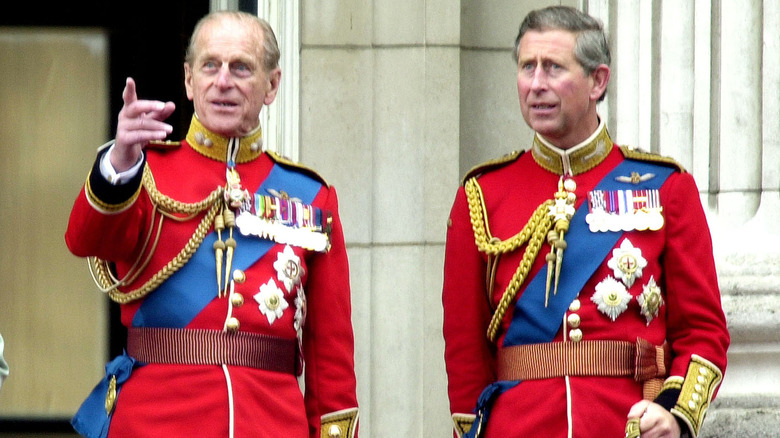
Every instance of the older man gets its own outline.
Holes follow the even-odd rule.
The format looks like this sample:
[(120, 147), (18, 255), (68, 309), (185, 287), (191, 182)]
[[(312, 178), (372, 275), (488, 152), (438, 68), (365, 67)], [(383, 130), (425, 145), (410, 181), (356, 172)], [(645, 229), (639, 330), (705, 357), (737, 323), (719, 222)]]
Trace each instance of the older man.
[[(348, 265), (335, 191), (314, 172), (263, 151), (259, 114), (262, 107), (273, 102), (280, 84), (279, 54), (272, 28), (262, 20), (245, 13), (220, 12), (203, 17), (194, 30), (184, 65), (186, 91), (196, 110), (185, 140), (178, 142), (163, 141), (172, 128), (164, 122), (174, 109), (173, 103), (137, 99), (135, 82), (128, 78), (114, 142), (100, 151), (85, 186), (75, 203), (65, 237), (70, 250), (77, 256), (90, 257), (93, 274), (100, 287), (121, 307), (121, 320), (128, 328), (127, 353), (107, 364), (106, 375), (71, 422), (84, 436), (352, 437), (356, 434), (358, 410), (356, 401)], [(304, 374), (305, 393), (301, 392), (298, 376)]]
[(704, 417), (724, 373), (729, 336), (721, 305), (708, 228), (693, 178), (672, 160), (614, 145), (597, 111), (597, 102), (603, 98), (610, 77), (608, 45), (600, 22), (573, 8), (553, 7), (531, 12), (521, 24), (515, 47), (518, 92), (523, 119), (536, 132), (529, 152), (512, 154), (469, 171), (452, 207), (448, 228), (443, 289), (445, 351), (451, 408), (458, 436), (581, 438), (606, 437), (678, 437), (698, 434)]

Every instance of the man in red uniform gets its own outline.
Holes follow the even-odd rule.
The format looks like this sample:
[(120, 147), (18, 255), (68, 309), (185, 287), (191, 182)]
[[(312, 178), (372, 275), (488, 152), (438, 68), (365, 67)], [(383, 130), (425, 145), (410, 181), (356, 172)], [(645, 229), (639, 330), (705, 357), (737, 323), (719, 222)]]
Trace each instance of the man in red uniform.
[[(164, 122), (174, 109), (173, 103), (137, 99), (134, 80), (127, 79), (115, 142), (101, 150), (84, 187), (74, 204), (65, 238), (73, 254), (90, 258), (92, 272), (99, 286), (121, 305), (121, 320), (128, 328), (127, 352), (107, 364), (106, 374), (71, 422), (80, 434), (90, 437), (192, 436), (225, 437), (356, 437), (358, 412), (355, 385), (348, 264), (335, 191), (314, 172), (263, 151), (259, 117), (261, 108), (274, 102), (281, 76), (278, 47), (272, 30), (266, 22), (246, 13), (220, 12), (204, 17), (194, 30), (184, 67), (186, 92), (196, 111), (184, 141), (163, 142), (171, 127)], [(304, 393), (297, 378), (303, 373)]]
[(610, 54), (600, 22), (572, 8), (552, 7), (531, 12), (521, 24), (515, 47), (518, 70), (517, 82), (522, 115), (536, 133), (529, 152), (515, 153), (471, 170), (457, 193), (448, 224), (443, 289), (445, 354), (449, 383), (449, 398), (457, 437), (543, 437), (594, 438), (696, 436), (725, 370), (729, 336), (720, 300), (709, 232), (694, 179), (672, 160), (614, 145), (596, 109), (608, 85)]

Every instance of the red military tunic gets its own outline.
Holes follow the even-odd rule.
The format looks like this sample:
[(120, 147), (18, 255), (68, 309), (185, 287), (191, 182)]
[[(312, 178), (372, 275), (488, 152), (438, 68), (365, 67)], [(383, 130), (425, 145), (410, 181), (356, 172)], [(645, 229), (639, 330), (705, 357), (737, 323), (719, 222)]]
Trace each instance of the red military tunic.
[[(118, 301), (131, 296), (135, 299), (121, 305), (122, 324), (130, 328), (168, 328), (215, 333), (268, 335), (294, 346), (305, 365), (305, 396), (301, 391), (293, 359), (292, 373), (246, 366), (213, 364), (151, 363), (136, 367), (120, 387), (111, 414), (108, 436), (319, 437), (338, 430), (343, 437), (355, 436), (357, 417), (348, 264), (335, 191), (312, 172), (259, 150), (260, 130), (234, 142), (208, 131), (194, 117), (186, 140), (178, 147), (147, 147), (146, 154), (147, 177), (141, 185), (141, 174), (124, 185), (112, 186), (100, 176), (97, 164), (75, 203), (65, 237), (69, 248), (76, 256), (94, 256), (114, 263), (118, 279), (132, 276), (113, 294)], [(317, 211), (323, 227), (318, 245), (329, 231), (329, 248), (305, 249), (307, 238), (270, 240), (226, 225), (217, 237), (209, 207), (223, 203), (223, 195), (209, 198), (219, 187), (226, 187), (226, 161), (234, 160), (240, 181), (234, 188), (256, 207), (260, 205), (255, 193), (272, 207), (297, 208), (298, 224), (313, 220)], [(226, 260), (227, 247), (222, 253), (221, 272), (218, 288), (216, 241), (226, 242), (232, 237), (237, 241), (231, 263)]]
[[(658, 347), (669, 342), (667, 377), (657, 401), (673, 412), (695, 435), (725, 368), (729, 336), (721, 306), (709, 231), (692, 175), (673, 169), (657, 191), (664, 221), (661, 229), (640, 231), (629, 226), (594, 264), (593, 271), (583, 273), (583, 285), (568, 302), (560, 303), (562, 293), (549, 292), (549, 305), (561, 304), (564, 311), (553, 321), (550, 338), (544, 341), (523, 341), (536, 337), (523, 327), (534, 327), (533, 317), (545, 314), (544, 298), (537, 297), (522, 315), (516, 308), (530, 283), (540, 273), (544, 285), (549, 245), (545, 240), (495, 331), (495, 342), (488, 341), (490, 322), (504, 294), (516, 282), (527, 243), (490, 257), (478, 248), (479, 230), (484, 227), (483, 248), (509, 241), (520, 232), (535, 210), (557, 192), (564, 172), (576, 183), (574, 207), (588, 206), (589, 195), (604, 178), (641, 182), (660, 178), (652, 172), (632, 175), (632, 167), (661, 157), (633, 154), (612, 144), (603, 123), (589, 140), (568, 151), (559, 151), (536, 136), (531, 153), (516, 154), (474, 169), (465, 179), (477, 178), (465, 186), (480, 188), (482, 197), (470, 207), (466, 187), (459, 188), (451, 212), (446, 244), (443, 291), (445, 354), (449, 383), (449, 398), (457, 436), (469, 430), (481, 392), (500, 379), (498, 373), (509, 346), (527, 344), (533, 349), (596, 341), (621, 341), (635, 344), (639, 337)], [(486, 425), (482, 425), (483, 436), (504, 438), (538, 436), (553, 437), (623, 437), (630, 406), (643, 399), (643, 384), (630, 376), (602, 376), (601, 369), (612, 365), (595, 363), (585, 375), (570, 372), (507, 383), (486, 406), (491, 411)], [(564, 250), (560, 284), (577, 275), (594, 256), (588, 243), (605, 232), (586, 230), (576, 237), (573, 224), (571, 234), (563, 236), (569, 247)], [(548, 372), (555, 364), (538, 359), (529, 365), (533, 372)], [(655, 314), (648, 303), (651, 291), (660, 292), (663, 301)], [(701, 372), (706, 374), (704, 389), (688, 392)], [(514, 330), (513, 339), (507, 340), (507, 332)], [(620, 263), (626, 254), (631, 263)], [(623, 171), (619, 177), (607, 174)]]

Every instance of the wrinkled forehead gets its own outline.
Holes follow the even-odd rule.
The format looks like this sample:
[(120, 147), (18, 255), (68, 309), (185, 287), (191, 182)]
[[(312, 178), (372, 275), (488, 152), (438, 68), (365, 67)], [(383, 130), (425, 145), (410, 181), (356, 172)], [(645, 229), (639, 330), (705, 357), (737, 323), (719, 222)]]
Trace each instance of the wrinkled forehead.
[(211, 56), (228, 51), (241, 51), (254, 56), (259, 60), (262, 56), (263, 46), (263, 29), (258, 25), (250, 21), (242, 20), (229, 16), (215, 18), (203, 24), (195, 40), (195, 57), (197, 58), (207, 53)]
[(538, 31), (536, 30), (530, 30), (524, 34), (520, 41), (517, 54), (519, 59), (540, 58), (546, 58), (551, 57), (565, 59), (569, 58), (573, 59), (576, 43), (577, 34), (566, 30), (556, 29)]

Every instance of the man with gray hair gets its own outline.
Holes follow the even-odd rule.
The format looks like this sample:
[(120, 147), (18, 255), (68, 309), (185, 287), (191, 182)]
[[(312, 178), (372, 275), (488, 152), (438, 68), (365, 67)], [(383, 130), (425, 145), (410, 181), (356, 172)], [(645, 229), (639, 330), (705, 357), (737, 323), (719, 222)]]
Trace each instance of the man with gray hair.
[(708, 227), (693, 178), (672, 159), (614, 144), (596, 108), (604, 97), (610, 77), (608, 44), (600, 22), (576, 9), (556, 6), (530, 12), (521, 24), (514, 51), (520, 107), (525, 122), (536, 132), (529, 151), (514, 153), (472, 169), (464, 178), (453, 205), (448, 223), (443, 286), (445, 358), (448, 372), (450, 405), (457, 437), (516, 438), (534, 436), (559, 438), (696, 436), (725, 371), (729, 335), (721, 305)]
[(164, 141), (173, 128), (163, 121), (174, 111), (174, 103), (138, 99), (135, 81), (127, 79), (115, 140), (100, 150), (87, 182), (75, 202), (65, 236), (68, 247), (76, 256), (89, 257), (92, 274), (101, 290), (120, 305), (122, 323), (128, 328), (127, 351), (107, 364), (105, 376), (72, 419), (73, 428), (86, 437), (292, 437), (296, 438), (355, 437), (358, 419), (348, 263), (335, 189), (311, 170), (264, 150), (259, 115), (263, 106), (273, 103), (280, 83), (279, 51), (271, 26), (256, 16), (238, 12), (213, 12), (195, 26), (184, 65), (184, 85), (196, 111), (184, 141)]

